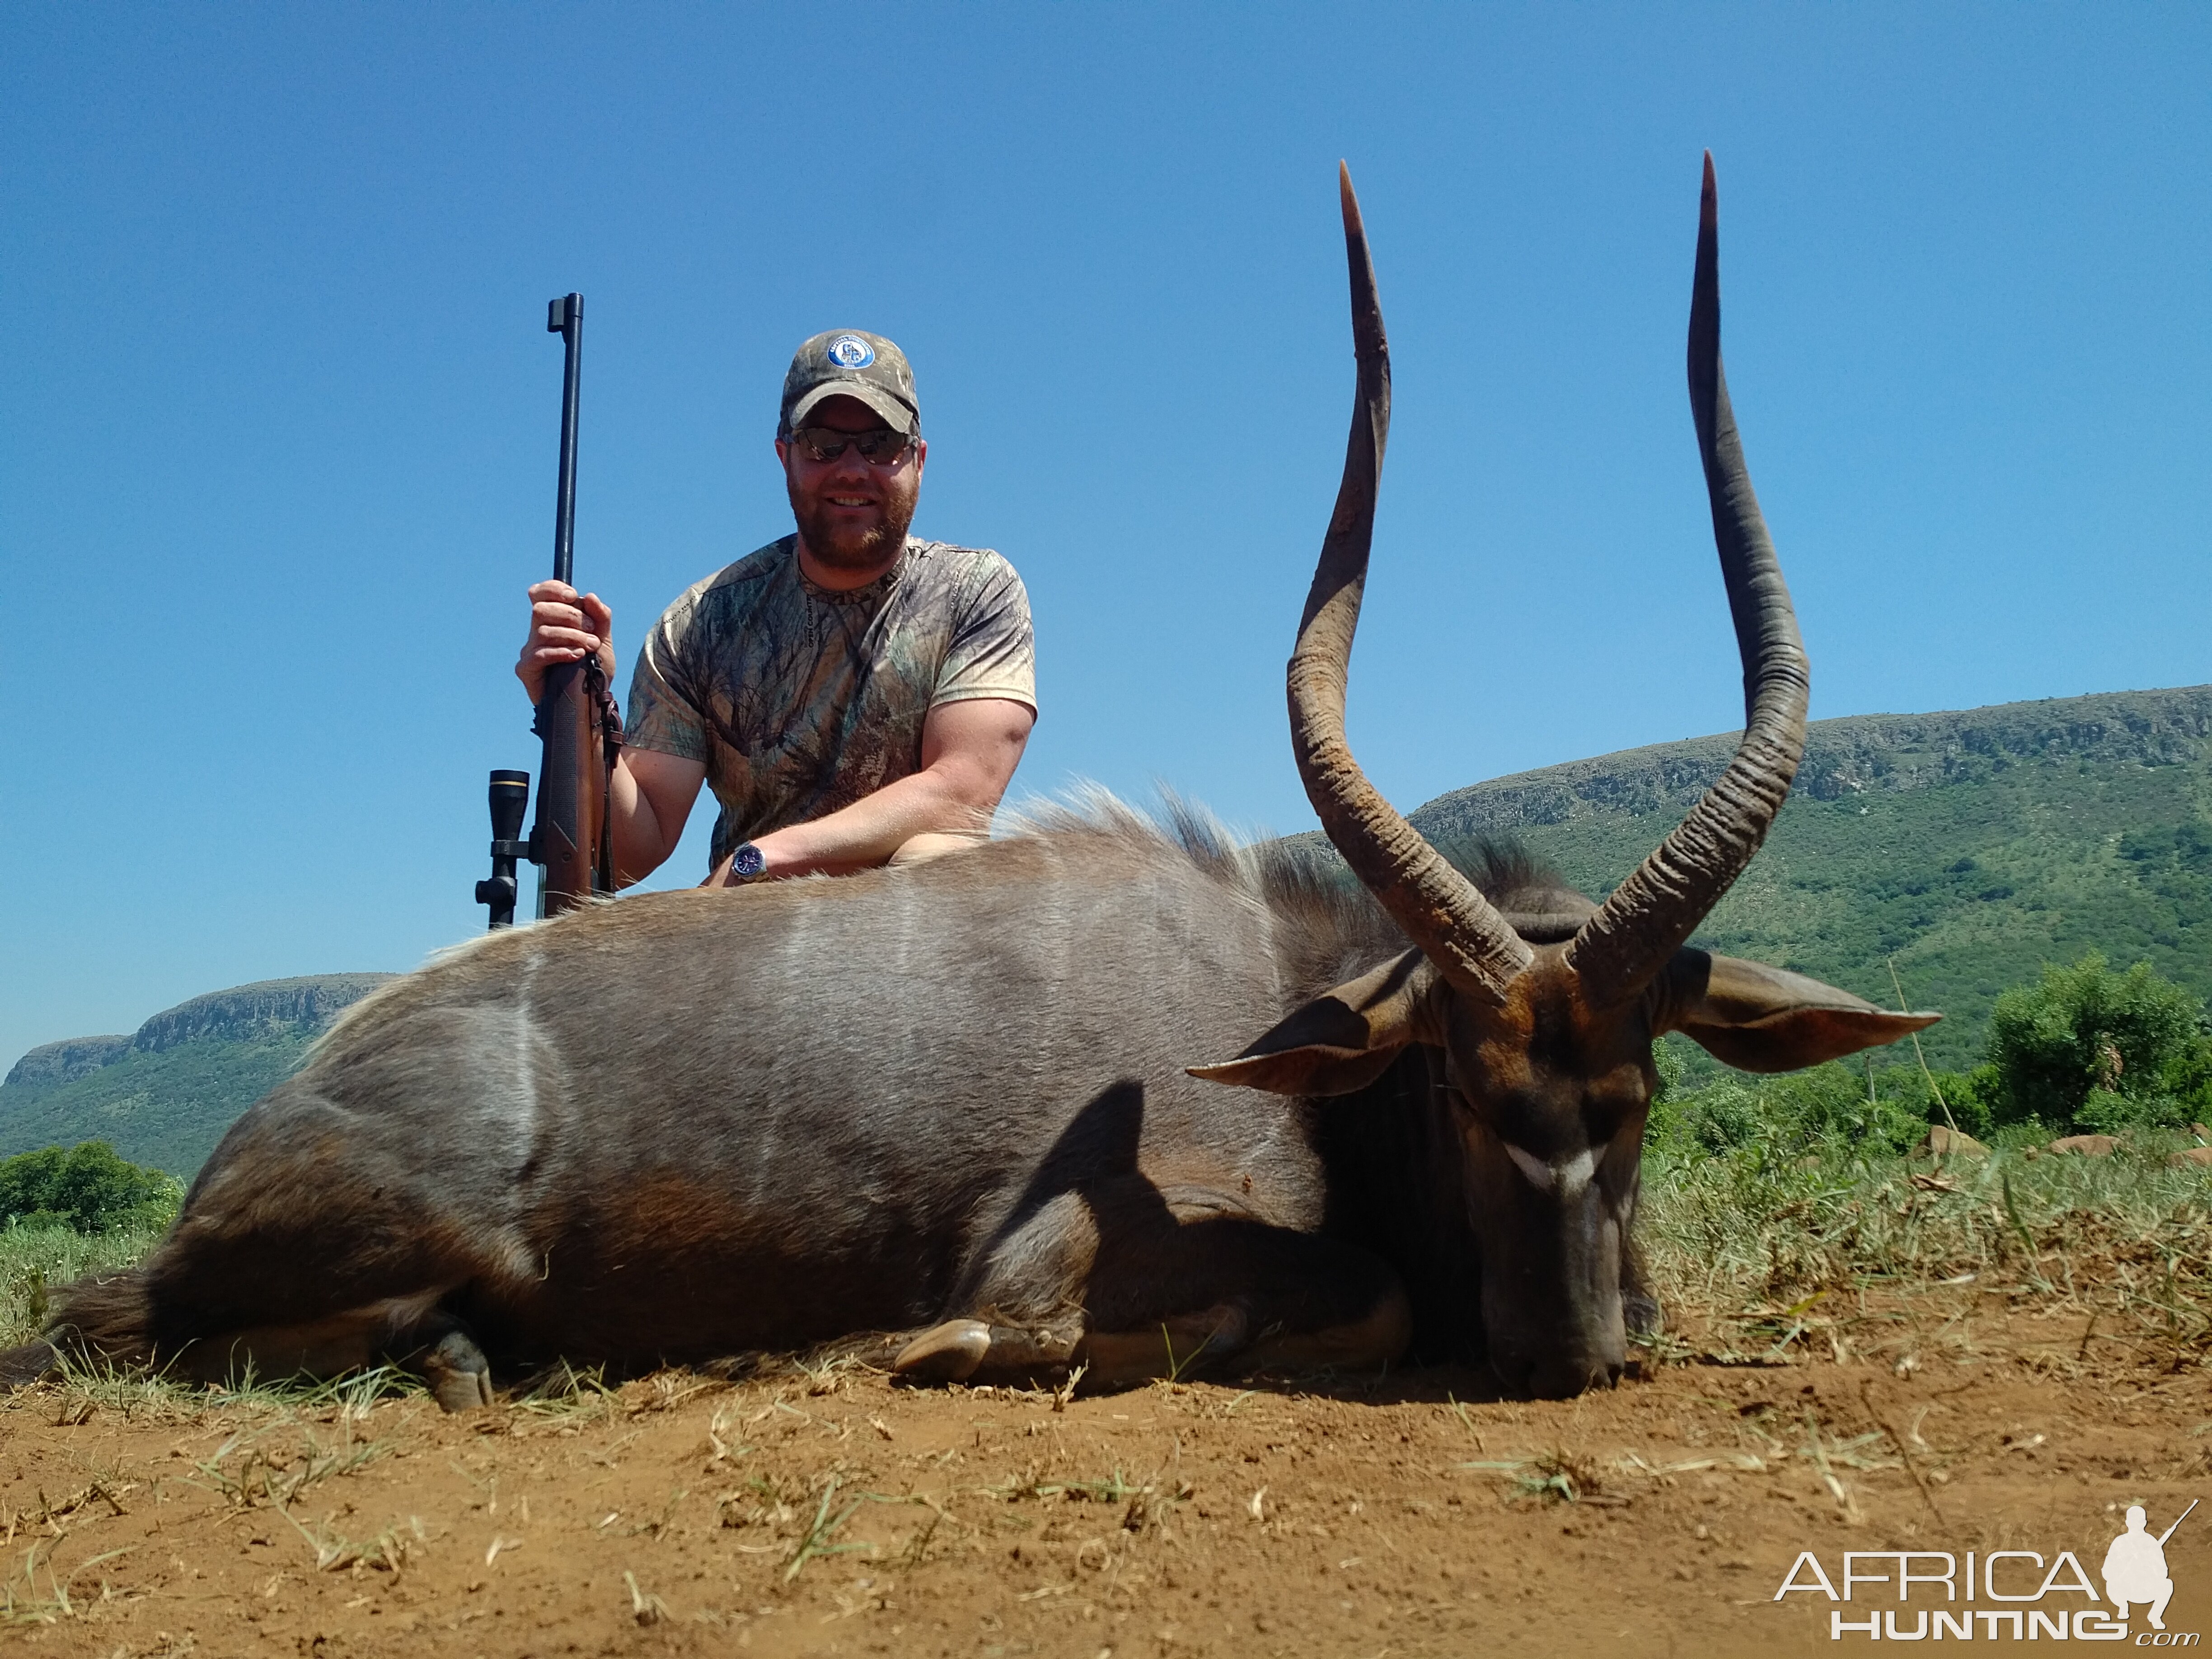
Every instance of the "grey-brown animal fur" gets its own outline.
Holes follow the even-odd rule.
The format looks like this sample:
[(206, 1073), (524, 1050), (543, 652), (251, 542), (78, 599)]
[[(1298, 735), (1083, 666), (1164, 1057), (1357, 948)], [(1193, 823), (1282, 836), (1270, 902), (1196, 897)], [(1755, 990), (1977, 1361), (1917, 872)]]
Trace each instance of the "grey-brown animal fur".
[[(1333, 1191), (1323, 1121), (1358, 1115), (1361, 1098), (1317, 1105), (1221, 1090), (1184, 1075), (1192, 1059), (1231, 1051), (1324, 988), (1405, 950), (1404, 938), (1369, 896), (1279, 847), (1237, 848), (1198, 814), (1176, 808), (1162, 827), (1106, 800), (968, 855), (844, 878), (637, 897), (477, 942), (358, 1004), (326, 1035), (303, 1070), (241, 1117), (194, 1184), (174, 1232), (140, 1271), (67, 1293), (57, 1331), (112, 1357), (227, 1370), (238, 1333), (318, 1325), (367, 1308), (359, 1355), (422, 1359), (457, 1328), (513, 1365), (563, 1357), (635, 1368), (981, 1314), (1000, 1326), (1042, 1333), (997, 1370), (1066, 1364), (1088, 1329), (1147, 1334), (1186, 1315), (1243, 1327), (1215, 1346), (1225, 1358), (1271, 1327), (1315, 1332), (1356, 1323), (1390, 1300), (1394, 1273), (1328, 1216), (1389, 1212), (1398, 1197)], [(1425, 1343), (1439, 1352), (1479, 1347), (1479, 1328), (1448, 1316)], [(267, 1340), (251, 1344), (264, 1372), (287, 1358)]]

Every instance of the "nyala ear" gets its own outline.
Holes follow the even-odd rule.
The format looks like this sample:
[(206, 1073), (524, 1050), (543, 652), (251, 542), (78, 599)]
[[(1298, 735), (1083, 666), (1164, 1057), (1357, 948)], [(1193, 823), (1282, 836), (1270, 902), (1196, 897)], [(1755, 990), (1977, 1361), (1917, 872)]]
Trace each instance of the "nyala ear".
[(1729, 1066), (1753, 1073), (1778, 1073), (1799, 1069), (1900, 1039), (1942, 1018), (1938, 1012), (1891, 1012), (1809, 977), (1745, 960), (1686, 949), (1679, 951), (1656, 988), (1664, 1003), (1653, 1030), (1680, 1030)]
[(1187, 1068), (1194, 1077), (1285, 1095), (1329, 1096), (1352, 1092), (1377, 1079), (1410, 1042), (1439, 1040), (1431, 1001), (1443, 981), (1418, 948), (1393, 959), (1364, 975), (1334, 988), (1300, 1007), (1231, 1061)]

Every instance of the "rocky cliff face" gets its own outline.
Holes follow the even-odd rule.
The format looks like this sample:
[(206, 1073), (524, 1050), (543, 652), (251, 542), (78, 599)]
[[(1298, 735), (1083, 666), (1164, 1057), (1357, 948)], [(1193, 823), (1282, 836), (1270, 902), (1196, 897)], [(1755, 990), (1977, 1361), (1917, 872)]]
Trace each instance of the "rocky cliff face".
[[(1982, 778), (2015, 766), (2066, 760), (2169, 765), (2212, 757), (2212, 685), (2176, 690), (2104, 694), (1919, 715), (1863, 715), (1812, 722), (1793, 793), (1821, 800), (1873, 793), (1916, 790)], [(1425, 834), (1444, 836), (1565, 823), (1583, 817), (1686, 812), (1726, 767), (1740, 734), (1726, 733), (1639, 749), (1493, 780), (1438, 797), (1408, 815)]]
[(9, 1089), (46, 1089), (64, 1085), (135, 1053), (160, 1053), (201, 1038), (246, 1042), (290, 1032), (312, 1033), (323, 1028), (337, 1012), (397, 975), (369, 973), (306, 976), (256, 983), (201, 995), (150, 1018), (132, 1035), (74, 1038), (43, 1045), (21, 1056), (1, 1085)]
[(26, 1053), (6, 1076), (3, 1086), (41, 1089), (59, 1086), (85, 1076), (130, 1052), (131, 1039), (128, 1034), (74, 1038), (42, 1045)]
[(245, 1041), (301, 1029), (319, 1030), (338, 1012), (396, 975), (386, 974), (348, 974), (308, 976), (257, 983), (202, 995), (149, 1018), (131, 1038), (131, 1046), (139, 1051), (159, 1052), (198, 1038), (213, 1036), (232, 1041)]

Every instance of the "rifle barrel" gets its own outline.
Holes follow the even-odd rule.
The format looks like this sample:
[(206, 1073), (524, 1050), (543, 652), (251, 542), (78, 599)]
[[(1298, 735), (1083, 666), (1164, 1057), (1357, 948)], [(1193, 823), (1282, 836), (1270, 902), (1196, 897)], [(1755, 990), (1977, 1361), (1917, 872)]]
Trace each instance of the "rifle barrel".
[(2197, 1504), (2197, 1500), (2192, 1499), (2188, 1506), (2171, 1526), (2160, 1535), (2158, 1540), (2161, 1547), (2182, 1522)]
[(572, 584), (576, 453), (579, 417), (582, 296), (575, 292), (550, 302), (548, 331), (562, 334), (565, 359), (556, 503), (554, 574), (556, 580)]

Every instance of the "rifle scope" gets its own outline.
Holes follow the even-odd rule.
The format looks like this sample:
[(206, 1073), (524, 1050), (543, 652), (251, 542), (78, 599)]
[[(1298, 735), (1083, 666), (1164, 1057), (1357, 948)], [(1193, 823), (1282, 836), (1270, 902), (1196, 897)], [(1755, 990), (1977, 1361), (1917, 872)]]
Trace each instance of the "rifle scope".
[(493, 863), (493, 876), (476, 884), (476, 902), (489, 907), (489, 927), (495, 929), (512, 924), (519, 892), (517, 875), (518, 861), (529, 856), (531, 843), (520, 838), (529, 796), (529, 774), (525, 771), (495, 769), (489, 773), (489, 802), (493, 838), (489, 850)]

